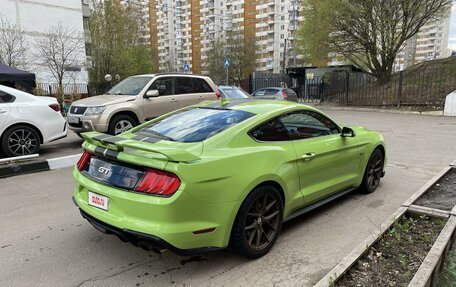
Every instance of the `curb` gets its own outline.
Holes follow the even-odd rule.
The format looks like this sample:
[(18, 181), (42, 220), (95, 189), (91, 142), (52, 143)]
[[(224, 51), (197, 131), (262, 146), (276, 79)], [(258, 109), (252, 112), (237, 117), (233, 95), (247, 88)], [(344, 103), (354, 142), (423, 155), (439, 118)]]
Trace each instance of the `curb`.
[(369, 112), (387, 113), (402, 114), (424, 115), (431, 116), (444, 116), (443, 111), (427, 111), (421, 112), (415, 111), (399, 110), (375, 108), (352, 107), (344, 107), (332, 106), (318, 105), (314, 105), (314, 107), (315, 107), (322, 110), (337, 111), (348, 111)]
[(24, 174), (50, 170), (68, 167), (75, 165), (80, 158), (81, 154), (72, 155), (66, 156), (44, 160), (17, 161), (5, 164), (0, 166), (0, 178), (4, 178)]

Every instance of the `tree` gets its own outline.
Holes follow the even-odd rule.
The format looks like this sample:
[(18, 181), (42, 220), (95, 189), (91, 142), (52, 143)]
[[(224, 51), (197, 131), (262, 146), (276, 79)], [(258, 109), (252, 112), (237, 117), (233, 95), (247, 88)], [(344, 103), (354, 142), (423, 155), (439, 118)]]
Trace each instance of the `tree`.
[(0, 62), (12, 67), (19, 68), (26, 68), (26, 55), (28, 47), (25, 38), (25, 34), (23, 30), (16, 24), (12, 24), (5, 19), (0, 16)]
[(302, 5), (302, 12), (304, 16), (304, 20), (297, 31), (298, 47), (299, 52), (304, 55), (304, 60), (316, 66), (326, 66), (330, 60), (329, 57), (330, 52), (329, 47), (329, 35), (331, 32), (331, 19), (335, 1), (305, 0)]
[(65, 76), (69, 69), (82, 66), (85, 59), (84, 50), (84, 41), (81, 35), (77, 35), (76, 31), (68, 28), (59, 23), (57, 26), (53, 26), (41, 37), (37, 38), (35, 45), (36, 47), (35, 57), (38, 65), (47, 67), (57, 82), (59, 87), (58, 94), (63, 96), (63, 81)]
[[(325, 20), (324, 24), (329, 28), (318, 31), (308, 29), (306, 33), (304, 27), (302, 34), (308, 41), (320, 41), (326, 45), (331, 56), (341, 56), (357, 66), (368, 71), (381, 82), (386, 82), (390, 80), (395, 59), (407, 40), (416, 35), (423, 26), (439, 19), (450, 10), (452, 0), (346, 0), (334, 1), (328, 0), (312, 1), (308, 0), (304, 5), (309, 5), (311, 9), (304, 9), (305, 17), (316, 17), (323, 14)], [(309, 49), (308, 51), (312, 58), (319, 58), (316, 53)], [(324, 10), (318, 10), (319, 6)]]
[(256, 70), (257, 62), (259, 55), (256, 46), (255, 37), (245, 37), (243, 33), (233, 32), (226, 32), (223, 38), (214, 42), (213, 46), (208, 52), (206, 64), (206, 69), (211, 77), (217, 83), (226, 83), (226, 71), (224, 67), (224, 59), (230, 59), (229, 74), (229, 84), (239, 85), (242, 79), (244, 79)]
[(92, 66), (89, 72), (91, 82), (98, 83), (103, 83), (105, 74), (118, 75), (123, 78), (136, 74), (151, 73), (157, 71), (157, 54), (147, 46), (139, 43), (138, 22), (137, 20), (135, 7), (130, 7), (129, 4), (119, 4), (119, 1), (106, 0), (104, 1), (94, 1), (92, 14), (89, 23), (91, 35), (91, 43), (88, 48), (92, 59)]

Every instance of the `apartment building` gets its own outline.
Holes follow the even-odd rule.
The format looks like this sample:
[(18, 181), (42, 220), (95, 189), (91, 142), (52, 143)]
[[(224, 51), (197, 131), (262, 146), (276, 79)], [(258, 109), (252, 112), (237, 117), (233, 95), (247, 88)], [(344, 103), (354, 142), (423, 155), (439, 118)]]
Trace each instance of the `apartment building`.
[(394, 71), (399, 71), (419, 63), (430, 60), (445, 58), (451, 55), (451, 51), (448, 46), (449, 42), (449, 34), (451, 18), (451, 15), (439, 21), (430, 23), (424, 26), (420, 29), (419, 33), (407, 41), (395, 61), (394, 66)]
[[(88, 25), (88, 17), (90, 17), (89, 0), (71, 0), (66, 1), (48, 0), (31, 0), (27, 1), (19, 0), (0, 0), (0, 15), (7, 21), (11, 23), (16, 24), (25, 31), (25, 40), (28, 45), (27, 62), (27, 70), (36, 74), (37, 82), (48, 83), (55, 83), (56, 80), (47, 66), (36, 64), (33, 58), (36, 51), (34, 43), (48, 31), (51, 27), (56, 26), (60, 23), (64, 26), (72, 30), (77, 34), (84, 34), (86, 41), (90, 42), (90, 33)], [(66, 73), (64, 83), (88, 83), (88, 75), (86, 67), (87, 62), (85, 49), (82, 47), (78, 54), (77, 65), (73, 67), (68, 67), (69, 72)]]
[(301, 5), (300, 0), (173, 0), (150, 0), (149, 5), (150, 34), (158, 36), (150, 38), (152, 47), (158, 51), (160, 71), (174, 71), (200, 73), (205, 73), (204, 64), (208, 52), (212, 47), (212, 43), (229, 31), (243, 33), (245, 37), (255, 37), (260, 57), (257, 70), (274, 73), (278, 73), (285, 67), (296, 62), (301, 57), (296, 54), (295, 43), (295, 33), (302, 18), (299, 14)]

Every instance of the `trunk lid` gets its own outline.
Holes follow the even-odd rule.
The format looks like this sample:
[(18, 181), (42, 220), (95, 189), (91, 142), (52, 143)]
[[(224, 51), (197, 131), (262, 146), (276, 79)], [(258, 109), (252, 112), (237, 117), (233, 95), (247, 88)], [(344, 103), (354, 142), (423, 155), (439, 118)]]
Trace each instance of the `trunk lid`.
[(114, 136), (97, 132), (82, 133), (82, 135), (85, 140), (82, 147), (89, 152), (100, 157), (115, 161), (119, 161), (136, 165), (164, 170), (167, 162), (180, 162), (187, 163), (199, 160), (204, 146), (201, 142), (195, 143), (184, 143), (168, 141), (153, 137), (147, 137), (129, 133), (119, 136)]

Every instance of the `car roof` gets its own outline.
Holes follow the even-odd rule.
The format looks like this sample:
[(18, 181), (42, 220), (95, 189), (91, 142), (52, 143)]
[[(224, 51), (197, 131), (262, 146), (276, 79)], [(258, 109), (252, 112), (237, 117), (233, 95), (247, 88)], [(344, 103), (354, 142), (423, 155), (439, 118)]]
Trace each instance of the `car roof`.
[(216, 87), (223, 89), (242, 89), (239, 87), (235, 86), (219, 85)]
[(165, 73), (147, 74), (142, 74), (131, 76), (132, 77), (147, 77), (164, 76), (186, 76), (191, 77), (208, 78), (205, 76), (195, 74), (191, 74), (174, 72), (175, 73)]
[(313, 107), (294, 102), (289, 101), (271, 100), (247, 99), (235, 99), (226, 101), (224, 105), (221, 101), (215, 101), (205, 105), (204, 107), (210, 108), (223, 109), (240, 110), (257, 114), (266, 114), (279, 111), (280, 110), (286, 111), (289, 110), (301, 109), (316, 110)]

